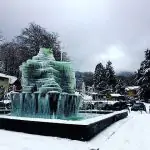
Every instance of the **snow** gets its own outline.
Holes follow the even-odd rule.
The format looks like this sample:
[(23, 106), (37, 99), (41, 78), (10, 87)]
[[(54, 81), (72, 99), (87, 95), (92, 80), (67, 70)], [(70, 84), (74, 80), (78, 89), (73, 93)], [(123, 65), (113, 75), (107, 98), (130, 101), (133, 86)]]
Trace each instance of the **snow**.
[(112, 100), (91, 100), (93, 101), (89, 100), (85, 100), (87, 101), (84, 101), (84, 103), (92, 103), (93, 104), (98, 103), (111, 104), (113, 105), (114, 104), (117, 102), (118, 102), (120, 101)]
[(149, 140), (150, 130), (149, 126), (150, 122), (149, 116), (150, 118), (150, 114), (145, 114), (135, 113), (135, 117), (134, 115), (131, 115), (128, 121), (124, 123), (121, 127), (117, 129), (110, 138), (106, 140), (100, 148), (100, 150), (102, 149), (107, 150), (144, 150), (149, 150)]
[(148, 73), (150, 70), (150, 68), (146, 68), (148, 69), (145, 69), (145, 73)]
[(149, 111), (150, 107), (150, 104), (148, 103), (144, 103), (146, 107), (146, 111), (150, 113)]
[(7, 93), (7, 96), (8, 100), (12, 99), (10, 97), (10, 95), (14, 93), (18, 93), (19, 92), (11, 91)]
[(124, 89), (128, 91), (131, 90), (136, 90), (140, 88), (140, 86), (129, 86)]
[(17, 79), (15, 76), (11, 76), (4, 74), (0, 73), (0, 77), (8, 78), (9, 80), (9, 84), (13, 84)]
[(99, 93), (94, 92), (90, 93), (93, 95), (97, 95)]
[(5, 104), (11, 103), (11, 100), (3, 100), (2, 102)]
[(110, 101), (112, 100), (106, 102), (109, 104), (113, 104), (112, 105), (120, 101)]
[(92, 100), (92, 96), (87, 95), (83, 94), (85, 95), (82, 95), (83, 100), (89, 101), (87, 100)]
[(120, 102), (119, 101), (113, 100), (99, 100), (97, 101), (95, 100), (90, 102), (94, 103), (93, 104), (97, 102), (100, 102), (101, 104), (101, 102), (105, 104), (112, 104), (112, 105), (116, 103), (116, 102)]
[(81, 94), (79, 92), (75, 92), (75, 96), (76, 94), (77, 96)]
[(122, 95), (115, 93), (111, 94), (109, 94), (113, 97), (120, 97)]
[(0, 150), (43, 150), (41, 149), (46, 150), (82, 150), (82, 149), (84, 150), (86, 146), (84, 142), (68, 140), (69, 139), (63, 139), (59, 138), (42, 136), (26, 134), (22, 133), (12, 132), (8, 131), (0, 130), (0, 135), (1, 133), (0, 140)]
[[(149, 150), (150, 148), (149, 144), (150, 140), (149, 138), (150, 134), (150, 114), (143, 113), (137, 112), (131, 112), (131, 114), (126, 118), (115, 123), (103, 131), (90, 141), (86, 142), (84, 142), (73, 140), (59, 138), (53, 137), (49, 137), (36, 135), (32, 135), (23, 133), (19, 133), (10, 131), (0, 130), (0, 150), (42, 150), (40, 149), (48, 150), (52, 149), (53, 150), (88, 150), (95, 149), (95, 150), (99, 148), (99, 150)], [(150, 106), (146, 104), (147, 108)]]

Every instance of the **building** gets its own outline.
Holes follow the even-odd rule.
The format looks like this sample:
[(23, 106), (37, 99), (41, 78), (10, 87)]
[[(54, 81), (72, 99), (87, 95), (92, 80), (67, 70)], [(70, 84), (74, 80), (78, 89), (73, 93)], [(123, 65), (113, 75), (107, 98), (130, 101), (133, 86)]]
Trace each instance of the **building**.
[(136, 97), (138, 92), (140, 88), (140, 86), (129, 86), (125, 88), (125, 90), (128, 96), (132, 97)]
[(17, 80), (17, 78), (13, 76), (11, 76), (4, 74), (0, 73), (0, 87), (2, 87), (6, 90), (8, 90), (9, 86), (9, 85), (14, 84)]

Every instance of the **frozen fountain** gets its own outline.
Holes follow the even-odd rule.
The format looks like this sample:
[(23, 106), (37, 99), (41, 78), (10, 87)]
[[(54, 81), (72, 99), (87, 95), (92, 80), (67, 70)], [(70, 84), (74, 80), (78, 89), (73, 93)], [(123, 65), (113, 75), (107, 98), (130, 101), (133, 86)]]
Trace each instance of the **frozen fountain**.
[(17, 116), (35, 117), (46, 118), (53, 118), (62, 119), (74, 116), (76, 116), (78, 111), (81, 97), (80, 96), (75, 94), (76, 81), (75, 80), (75, 74), (72, 67), (71, 62), (57, 61), (54, 59), (52, 50), (44, 48), (40, 48), (40, 50), (37, 56), (35, 56), (30, 60), (28, 60), (20, 66), (20, 69), (22, 73), (22, 86), (23, 88), (22, 93), (14, 93), (11, 98), (12, 100), (12, 110), (11, 114)]
[[(81, 99), (80, 94), (76, 95), (75, 92), (75, 74), (72, 67), (71, 62), (55, 61), (53, 54), (51, 49), (41, 48), (37, 56), (34, 56), (31, 60), (27, 60), (20, 68), (22, 75), (22, 86), (23, 88), (21, 93), (15, 93), (11, 94), (12, 105), (12, 109), (11, 114), (5, 115), (0, 115), (0, 129), (9, 130), (41, 135), (52, 136), (67, 138), (86, 141), (89, 140), (105, 128), (111, 124), (118, 120), (126, 117), (128, 113), (123, 111), (106, 115), (86, 113), (79, 113), (79, 107)], [(85, 93), (85, 87), (83, 83), (83, 93)]]

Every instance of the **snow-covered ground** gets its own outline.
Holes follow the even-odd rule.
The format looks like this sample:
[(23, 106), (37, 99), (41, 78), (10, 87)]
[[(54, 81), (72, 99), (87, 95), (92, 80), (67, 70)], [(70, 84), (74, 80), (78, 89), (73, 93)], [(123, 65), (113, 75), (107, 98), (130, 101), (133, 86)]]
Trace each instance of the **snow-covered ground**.
[(12, 132), (10, 131), (0, 130), (0, 150), (42, 150), (40, 149), (49, 150), (89, 150), (91, 149), (108, 150), (149, 150), (150, 144), (149, 146), (150, 138), (150, 114), (143, 113), (137, 112), (132, 112), (128, 117), (124, 119), (117, 122), (109, 127), (99, 134), (89, 142), (84, 142), (72, 140), (53, 137), (49, 137), (43, 136), (33, 135), (22, 133)]

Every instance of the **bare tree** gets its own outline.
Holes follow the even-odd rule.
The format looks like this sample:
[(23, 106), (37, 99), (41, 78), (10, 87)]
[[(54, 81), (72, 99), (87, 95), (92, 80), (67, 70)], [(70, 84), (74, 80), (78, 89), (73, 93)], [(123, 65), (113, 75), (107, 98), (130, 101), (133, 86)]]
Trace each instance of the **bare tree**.
[(28, 28), (23, 29), (21, 33), (17, 38), (17, 42), (21, 45), (22, 45), (26, 47), (30, 50), (30, 55), (33, 56), (37, 54), (39, 50), (40, 47), (51, 48), (53, 50), (54, 56), (56, 60), (60, 60), (61, 59), (60, 46), (60, 41), (58, 40), (58, 36), (57, 34), (52, 32), (52, 33), (47, 32), (46, 29), (45, 29), (38, 25), (33, 23), (30, 23)]
[[(58, 35), (55, 33), (50, 33), (40, 26), (33, 23), (30, 23), (28, 28), (23, 29), (20, 35), (15, 38), (12, 42), (2, 42), (0, 45), (0, 71), (7, 74), (12, 75), (19, 77), (20, 73), (19, 71), (19, 67), (22, 63), (30, 58), (31, 58), (38, 53), (40, 47), (42, 47), (49, 48), (53, 50), (54, 56), (56, 60), (60, 60), (61, 58), (60, 46), (60, 42), (58, 39)], [(68, 57), (66, 57), (65, 60), (68, 60)], [(3, 39), (1, 35), (0, 38), (1, 39)], [(67, 56), (67, 54), (64, 55)]]
[(2, 66), (1, 68), (1, 72), (5, 73), (9, 75), (13, 75), (18, 77), (19, 75), (19, 67), (22, 63), (22, 62), (26, 61), (29, 57), (29, 55), (27, 51), (26, 47), (23, 47), (16, 43), (12, 42), (6, 42), (2, 44), (1, 43), (0, 50), (0, 58)]

